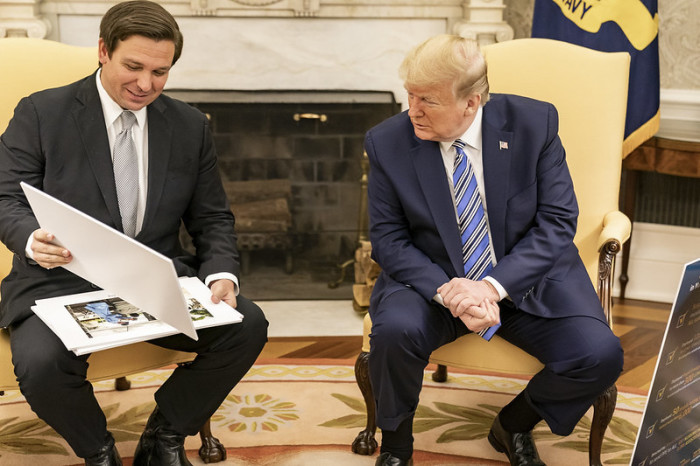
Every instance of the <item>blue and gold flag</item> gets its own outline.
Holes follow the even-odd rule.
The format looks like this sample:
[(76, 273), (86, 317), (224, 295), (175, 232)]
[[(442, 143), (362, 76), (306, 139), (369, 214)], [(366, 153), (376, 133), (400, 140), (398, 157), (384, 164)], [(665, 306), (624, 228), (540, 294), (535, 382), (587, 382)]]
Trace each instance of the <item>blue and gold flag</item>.
[(532, 37), (546, 38), (564, 41), (606, 52), (627, 51), (631, 56), (628, 101), (623, 156), (627, 155), (638, 146), (656, 133), (659, 126), (659, 103), (660, 99), (657, 0), (535, 0), (532, 31)]

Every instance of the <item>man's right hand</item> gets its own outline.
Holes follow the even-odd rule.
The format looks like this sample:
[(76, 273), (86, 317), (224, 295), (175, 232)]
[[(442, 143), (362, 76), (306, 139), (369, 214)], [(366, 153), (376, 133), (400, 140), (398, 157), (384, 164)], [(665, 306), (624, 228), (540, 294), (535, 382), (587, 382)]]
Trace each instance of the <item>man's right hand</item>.
[(50, 233), (41, 229), (37, 229), (32, 234), (32, 241), (30, 247), (32, 254), (32, 259), (43, 268), (50, 269), (65, 265), (71, 262), (72, 258), (71, 252), (60, 246), (53, 244), (55, 237)]
[(459, 317), (467, 327), (470, 330), (475, 333), (479, 332), (500, 323), (500, 309), (498, 305), (487, 298), (478, 306), (471, 306), (468, 311)]

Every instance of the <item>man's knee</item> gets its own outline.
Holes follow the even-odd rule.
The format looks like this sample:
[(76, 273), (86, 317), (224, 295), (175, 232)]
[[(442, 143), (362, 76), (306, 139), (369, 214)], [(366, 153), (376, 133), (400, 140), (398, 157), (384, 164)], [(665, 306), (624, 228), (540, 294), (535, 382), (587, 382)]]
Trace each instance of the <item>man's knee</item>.
[(267, 341), (268, 322), (261, 308), (253, 302), (243, 297), (239, 297), (239, 310), (244, 316), (243, 321), (238, 325), (242, 325), (242, 333), (246, 335), (247, 341), (251, 346), (262, 349)]
[(34, 394), (55, 391), (60, 380), (66, 385), (80, 386), (86, 381), (87, 363), (81, 359), (70, 355), (53, 353), (45, 351), (34, 351), (26, 349), (13, 351), (13, 360), (15, 367), (15, 374), (22, 392), (27, 396)]
[(606, 388), (612, 385), (617, 379), (623, 368), (623, 351), (618, 338), (611, 331), (597, 336), (591, 344), (580, 347), (577, 357), (556, 364), (554, 371), (564, 376), (572, 379), (588, 381), (602, 386)]
[(607, 386), (612, 385), (617, 379), (622, 371), (624, 362), (624, 354), (618, 337), (610, 332), (605, 338), (601, 338), (597, 345), (593, 346), (594, 353), (593, 357), (596, 362), (597, 371), (599, 380), (607, 382)]

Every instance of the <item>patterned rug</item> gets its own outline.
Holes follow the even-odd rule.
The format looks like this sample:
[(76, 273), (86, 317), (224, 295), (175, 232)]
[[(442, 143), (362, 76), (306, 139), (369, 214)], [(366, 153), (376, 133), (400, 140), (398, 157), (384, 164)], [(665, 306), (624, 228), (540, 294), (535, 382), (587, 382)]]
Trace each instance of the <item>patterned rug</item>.
[[(354, 378), (353, 361), (294, 361), (284, 360), (284, 364), (268, 361), (257, 364), (229, 396), (212, 419), (212, 432), (227, 447), (228, 459), (222, 464), (243, 465), (373, 465), (376, 455), (369, 457), (352, 454), (350, 444), (365, 424), (364, 403)], [(527, 383), (524, 379), (465, 374), (452, 372), (445, 384), (434, 383), (426, 371), (421, 403), (415, 418), (415, 463), (423, 465), (503, 465), (506, 458), (491, 448), (486, 437), (494, 416)], [(3, 466), (32, 465), (52, 466), (81, 464), (61, 438), (34, 415), (18, 392), (7, 392), (0, 400), (0, 462)], [(97, 383), (95, 389), (126, 465), (130, 464), (137, 440), (154, 405), (152, 395), (171, 371), (166, 368), (131, 377), (132, 388), (125, 392), (114, 391), (112, 382)], [(603, 446), (605, 464), (628, 464), (645, 402), (645, 396), (620, 390), (617, 407)], [(573, 434), (565, 438), (553, 436), (542, 423), (536, 428), (535, 435), (541, 456), (547, 464), (574, 466), (587, 464), (587, 440), (592, 409), (580, 423)], [(193, 464), (204, 464), (197, 455), (199, 437), (188, 437), (186, 444), (188, 457)]]

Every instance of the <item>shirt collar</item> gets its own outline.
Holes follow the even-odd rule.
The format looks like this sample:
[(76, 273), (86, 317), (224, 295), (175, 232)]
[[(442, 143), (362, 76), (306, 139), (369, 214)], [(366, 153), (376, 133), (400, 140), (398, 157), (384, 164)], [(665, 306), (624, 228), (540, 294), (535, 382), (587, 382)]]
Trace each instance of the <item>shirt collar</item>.
[[(477, 112), (473, 121), (462, 136), (458, 138), (462, 140), (467, 145), (474, 149), (478, 150), (480, 153), (482, 146), (482, 133), (481, 131), (482, 127), (483, 107), (479, 105)], [(448, 142), (440, 142), (443, 150), (447, 152), (455, 141), (450, 141)]]
[[(111, 127), (119, 117), (124, 110), (111, 98), (102, 84), (100, 79), (101, 73), (101, 67), (96, 74), (96, 83), (98, 92), (102, 106), (105, 121), (107, 126)], [(136, 111), (132, 111), (136, 117), (136, 123), (140, 128), (144, 128), (147, 115), (147, 107), (143, 107), (142, 109)]]

